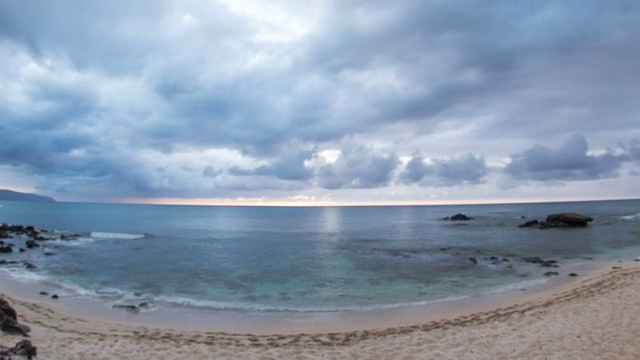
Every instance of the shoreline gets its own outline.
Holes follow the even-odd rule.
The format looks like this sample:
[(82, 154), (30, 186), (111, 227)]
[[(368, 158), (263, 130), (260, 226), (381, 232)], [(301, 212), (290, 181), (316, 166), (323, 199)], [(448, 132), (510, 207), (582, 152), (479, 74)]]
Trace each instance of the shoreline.
[[(413, 323), (408, 323), (391, 312), (378, 318), (376, 325), (366, 321), (367, 316), (363, 316), (358, 329), (349, 328), (342, 320), (335, 329), (328, 327), (320, 331), (276, 331), (268, 333), (226, 332), (214, 328), (202, 329), (168, 323), (163, 326), (87, 316), (65, 309), (64, 305), (48, 299), (36, 300), (9, 292), (4, 282), (0, 291), (18, 313), (19, 320), (32, 328), (31, 339), (44, 359), (98, 358), (117, 359), (141, 357), (170, 358), (196, 357), (204, 358), (213, 356), (238, 358), (273, 357), (365, 357), (370, 358), (439, 356), (444, 358), (549, 357), (549, 351), (574, 351), (570, 358), (601, 358), (607, 356), (620, 359), (635, 358), (640, 352), (640, 321), (640, 262), (627, 261), (622, 263), (613, 263), (584, 275), (534, 291), (507, 292), (470, 305), (444, 308), (429, 314), (421, 313), (415, 309), (404, 309)], [(21, 337), (1, 334), (2, 345), (12, 345)], [(510, 345), (497, 346), (504, 341), (511, 341)], [(78, 352), (70, 355), (64, 347)]]
[[(54, 311), (95, 321), (111, 322), (135, 326), (148, 326), (160, 328), (171, 327), (186, 331), (213, 331), (231, 333), (251, 333), (257, 335), (272, 335), (274, 327), (278, 329), (277, 334), (308, 333), (312, 334), (379, 329), (397, 326), (409, 326), (436, 320), (444, 317), (451, 318), (477, 311), (495, 308), (499, 304), (509, 304), (546, 295), (620, 264), (621, 260), (576, 262), (564, 264), (559, 276), (532, 279), (508, 285), (506, 289), (465, 296), (441, 299), (420, 303), (399, 304), (395, 306), (357, 310), (313, 311), (279, 311), (227, 310), (193, 307), (186, 305), (163, 306), (139, 313), (135, 313), (113, 308), (113, 301), (66, 293), (65, 289), (46, 281), (13, 278), (9, 273), (0, 273), (0, 294), (9, 294), (17, 299), (50, 307)], [(580, 273), (579, 277), (568, 277), (571, 272)], [(60, 299), (50, 299), (52, 294), (60, 294)], [(48, 292), (47, 296), (39, 295), (42, 290)]]

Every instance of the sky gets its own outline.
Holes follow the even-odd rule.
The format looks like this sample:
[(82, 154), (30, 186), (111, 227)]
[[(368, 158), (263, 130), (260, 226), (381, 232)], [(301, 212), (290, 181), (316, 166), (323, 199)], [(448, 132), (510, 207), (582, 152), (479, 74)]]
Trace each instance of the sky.
[(0, 2), (0, 188), (39, 193), (64, 201), (245, 205), (337, 205), (424, 204), (586, 200), (638, 198), (640, 174), (640, 1), (246, 1), (226, 0), (54, 1), (4, 0)]

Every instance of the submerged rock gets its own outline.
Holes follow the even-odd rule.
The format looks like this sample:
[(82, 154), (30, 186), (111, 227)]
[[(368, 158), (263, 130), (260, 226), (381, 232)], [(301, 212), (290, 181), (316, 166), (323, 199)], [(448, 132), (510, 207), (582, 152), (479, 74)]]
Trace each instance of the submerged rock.
[(539, 227), (541, 223), (537, 220), (532, 220), (519, 225), (518, 227), (522, 228), (529, 227)]
[(137, 313), (141, 310), (135, 305), (120, 304), (116, 304), (111, 307), (115, 309), (120, 309), (124, 310), (128, 312), (135, 313)]
[(60, 240), (75, 240), (81, 237), (81, 234), (64, 234), (60, 235)]

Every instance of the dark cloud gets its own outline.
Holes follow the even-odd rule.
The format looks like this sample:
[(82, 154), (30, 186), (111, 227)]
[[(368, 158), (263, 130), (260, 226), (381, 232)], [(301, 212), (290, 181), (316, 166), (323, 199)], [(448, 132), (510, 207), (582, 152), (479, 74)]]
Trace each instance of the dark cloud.
[(399, 177), (400, 182), (408, 185), (417, 183), (423, 186), (441, 187), (444, 186), (454, 186), (464, 184), (476, 184), (481, 183), (489, 171), (484, 159), (469, 153), (461, 156), (448, 159), (433, 159), (427, 162), (425, 158), (419, 153), (415, 153), (411, 159), (406, 165)]
[(341, 154), (335, 162), (323, 166), (318, 169), (317, 177), (318, 185), (323, 188), (328, 189), (351, 188), (373, 188), (382, 187), (388, 185), (391, 180), (393, 172), (400, 163), (396, 154), (382, 154), (370, 148), (363, 146), (348, 146), (343, 148)]
[(632, 155), (628, 154), (615, 154), (608, 151), (598, 155), (589, 154), (588, 144), (584, 136), (577, 134), (567, 140), (565, 144), (555, 150), (539, 145), (534, 146), (520, 154), (513, 155), (505, 170), (512, 178), (523, 180), (547, 181), (552, 180), (589, 180), (616, 177), (623, 162), (628, 161)]
[(230, 175), (245, 176), (271, 176), (283, 180), (305, 181), (310, 179), (313, 175), (313, 169), (305, 166), (305, 162), (311, 160), (316, 154), (315, 148), (311, 150), (301, 150), (296, 152), (286, 153), (281, 157), (273, 160), (270, 165), (260, 166), (254, 169), (249, 170), (236, 167), (232, 167), (229, 171)]
[[(486, 159), (502, 159), (524, 143), (553, 143), (578, 131), (588, 136), (594, 151), (589, 153), (584, 138), (575, 137), (558, 151), (540, 145), (513, 157), (505, 173), (519, 180), (577, 180), (615, 177), (623, 163), (637, 164), (637, 144), (606, 151), (607, 146), (627, 140), (630, 132), (637, 130), (640, 47), (640, 3), (633, 1), (603, 2), (563, 1), (516, 2), (492, 1), (385, 3), (324, 2), (300, 7), (293, 3), (282, 6), (284, 15), (260, 11), (259, 4), (194, 1), (185, 4), (172, 1), (48, 2), (0, 1), (0, 132), (0, 164), (22, 174), (39, 175), (38, 187), (49, 186), (69, 194), (82, 188), (112, 188), (117, 196), (219, 196), (230, 190), (373, 188), (410, 185), (441, 187), (483, 183), (490, 173)], [(322, 163), (321, 150), (332, 149), (342, 152), (336, 163)], [(234, 160), (205, 155), (212, 150), (233, 152)], [(416, 149), (420, 149), (401, 170), (398, 159)], [(356, 138), (359, 145), (342, 146)], [(383, 154), (373, 148), (393, 149)]]

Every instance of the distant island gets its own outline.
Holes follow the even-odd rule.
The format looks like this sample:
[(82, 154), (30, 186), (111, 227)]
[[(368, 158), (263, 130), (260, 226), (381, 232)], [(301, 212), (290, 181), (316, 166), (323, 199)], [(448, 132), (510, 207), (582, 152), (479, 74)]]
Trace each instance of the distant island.
[(9, 190), (4, 190), (0, 189), (0, 200), (20, 201), (43, 202), (56, 202), (52, 197), (43, 196), (35, 194), (17, 192)]

